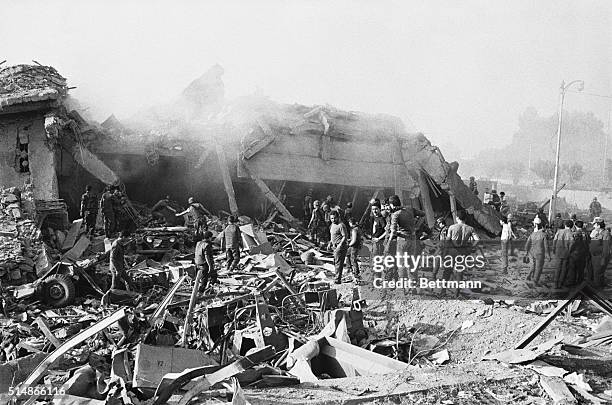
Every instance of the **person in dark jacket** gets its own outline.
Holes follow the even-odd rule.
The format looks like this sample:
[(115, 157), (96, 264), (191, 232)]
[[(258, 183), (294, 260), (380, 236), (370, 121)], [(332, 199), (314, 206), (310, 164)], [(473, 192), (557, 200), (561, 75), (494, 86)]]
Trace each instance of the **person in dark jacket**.
[(240, 229), (237, 223), (237, 219), (234, 215), (230, 215), (228, 218), (229, 223), (223, 231), (221, 238), (221, 249), (226, 252), (227, 266), (227, 270), (230, 271), (237, 269), (240, 258), (240, 249), (243, 245), (241, 233)]
[(126, 271), (125, 264), (125, 251), (129, 242), (130, 232), (125, 230), (124, 230), (116, 240), (111, 244), (110, 254), (109, 269), (111, 273), (112, 280), (111, 281), (111, 289), (118, 289), (118, 283), (121, 283), (121, 289), (134, 289), (134, 283)]
[(112, 192), (112, 186), (107, 186), (100, 200), (100, 209), (102, 213), (104, 222), (104, 231), (107, 238), (111, 238), (116, 229), (115, 206), (115, 198)]
[(542, 221), (538, 216), (534, 220), (534, 231), (528, 238), (525, 244), (525, 256), (529, 255), (532, 262), (532, 269), (527, 278), (528, 281), (533, 279), (535, 286), (540, 287), (540, 280), (546, 256), (550, 262), (551, 261), (551, 257), (549, 245)]
[(350, 216), (348, 220), (349, 228), (350, 239), (348, 243), (347, 260), (348, 267), (352, 268), (354, 278), (356, 283), (361, 283), (360, 268), (359, 270), (358, 255), (360, 250), (363, 244), (362, 234), (356, 219)]
[(202, 270), (202, 282), (199, 290), (204, 291), (207, 287), (210, 280), (210, 284), (216, 284), (218, 283), (216, 270), (213, 257), (213, 248), (212, 237), (213, 235), (211, 231), (205, 231), (203, 235), (203, 239), (196, 244), (194, 260), (198, 271)]
[(581, 283), (584, 279), (584, 271), (587, 264), (587, 257), (589, 254), (589, 244), (590, 238), (587, 232), (583, 228), (583, 221), (577, 220), (574, 223), (573, 237), (574, 241), (570, 249), (569, 264), (568, 280), (567, 284), (571, 286)]
[(86, 225), (86, 232), (92, 237), (95, 230), (98, 209), (98, 203), (97, 196), (92, 193), (92, 186), (87, 184), (85, 193), (82, 195), (81, 200), (80, 212), (81, 218), (83, 218)]

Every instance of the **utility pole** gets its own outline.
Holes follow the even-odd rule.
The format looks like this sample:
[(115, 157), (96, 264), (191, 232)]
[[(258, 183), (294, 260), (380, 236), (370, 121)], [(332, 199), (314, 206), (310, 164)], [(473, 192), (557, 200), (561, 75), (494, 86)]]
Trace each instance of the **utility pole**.
[(559, 170), (560, 157), (561, 135), (564, 99), (567, 89), (575, 83), (580, 83), (579, 91), (582, 91), (584, 87), (584, 81), (580, 80), (575, 80), (565, 85), (564, 81), (561, 82), (559, 102), (557, 137), (556, 155), (555, 162), (555, 167), (553, 185), (553, 192), (549, 208), (549, 222), (551, 222), (556, 212), (556, 206)]

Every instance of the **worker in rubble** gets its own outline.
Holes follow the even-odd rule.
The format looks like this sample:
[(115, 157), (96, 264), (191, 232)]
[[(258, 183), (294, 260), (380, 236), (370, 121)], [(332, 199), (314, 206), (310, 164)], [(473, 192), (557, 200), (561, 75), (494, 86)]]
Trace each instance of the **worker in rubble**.
[(597, 201), (597, 197), (593, 197), (593, 199), (589, 206), (589, 212), (591, 220), (592, 220), (596, 217), (600, 216), (602, 212), (602, 207), (598, 200)]
[(168, 221), (166, 216), (164, 214), (164, 210), (169, 210), (172, 214), (176, 214), (177, 211), (170, 205), (171, 201), (170, 197), (171, 196), (167, 195), (160, 200), (151, 208), (151, 212), (152, 216), (156, 219), (164, 220), (165, 225), (168, 225)]
[(312, 217), (313, 205), (312, 189), (309, 189), (307, 193), (304, 198), (302, 209), (303, 209), (303, 217), (304, 223), (308, 223)]
[(134, 283), (126, 271), (125, 262), (125, 252), (130, 242), (130, 232), (126, 230), (123, 230), (115, 241), (111, 244), (110, 253), (109, 269), (112, 278), (111, 283), (111, 289), (117, 289), (134, 290)]
[(94, 234), (98, 210), (98, 201), (97, 196), (93, 194), (91, 185), (87, 185), (85, 192), (81, 197), (80, 215), (83, 219), (86, 226), (86, 231), (91, 238)]
[(474, 176), (470, 176), (469, 181), (469, 188), (476, 196), (478, 195), (478, 191), (477, 184), (475, 180)]
[(205, 231), (202, 240), (197, 243), (195, 249), (195, 256), (194, 260), (198, 271), (202, 271), (202, 280), (199, 288), (201, 292), (205, 291), (208, 286), (208, 283), (213, 284), (218, 284), (217, 275), (213, 257), (213, 244), (212, 237), (213, 235), (211, 231)]
[[(458, 282), (462, 282), (465, 269), (457, 260), (461, 255), (463, 261), (471, 254), (478, 243), (480, 238), (473, 227), (467, 225), (467, 212), (464, 210), (459, 210), (456, 214), (456, 223), (448, 227), (446, 239), (446, 244), (447, 254), (453, 257), (452, 267), (445, 269), (445, 279), (449, 280), (452, 273)], [(456, 288), (455, 295), (458, 296), (460, 290)]]
[(345, 259), (347, 253), (349, 237), (348, 231), (346, 225), (342, 222), (338, 213), (334, 211), (330, 213), (330, 218), (331, 222), (330, 229), (330, 241), (328, 245), (328, 250), (333, 249), (334, 265), (336, 273), (335, 284), (342, 284), (342, 276)]
[(565, 222), (562, 218), (562, 214), (558, 212), (552, 222), (551, 227), (555, 234), (559, 231), (564, 229), (564, 226)]
[(207, 228), (208, 217), (212, 217), (212, 214), (200, 203), (195, 201), (194, 197), (188, 197), (188, 208), (181, 212), (175, 214), (176, 217), (180, 217), (186, 215), (188, 216), (185, 223), (187, 227), (192, 227), (195, 229), (196, 235), (203, 235)]
[[(446, 253), (446, 239), (448, 231), (448, 226), (444, 217), (438, 217), (435, 222), (434, 226), (431, 233), (431, 239), (436, 243), (435, 247), (435, 251), (434, 255), (439, 255), (440, 257), (444, 257)], [(440, 268), (440, 263), (436, 260), (433, 267), (433, 279), (436, 279)]]
[(540, 280), (545, 260), (547, 257), (549, 262), (552, 260), (549, 245), (542, 221), (539, 217), (535, 217), (533, 222), (534, 224), (534, 230), (525, 243), (525, 257), (530, 257), (532, 264), (532, 268), (527, 278), (528, 281), (533, 280), (536, 287), (541, 287)]
[(358, 256), (359, 252), (363, 245), (363, 239), (362, 234), (356, 219), (350, 216), (348, 220), (349, 227), (350, 239), (348, 243), (347, 258), (347, 264), (352, 270), (356, 285), (361, 283), (360, 268), (359, 270)]
[(574, 235), (572, 231), (574, 224), (570, 219), (563, 222), (564, 228), (557, 230), (553, 239), (553, 245), (552, 249), (558, 262), (555, 274), (555, 288), (561, 288), (566, 283), (569, 267), (570, 252), (574, 241)]
[(124, 205), (126, 201), (126, 197), (117, 186), (114, 189), (112, 202), (115, 219), (115, 231), (119, 232), (128, 228), (128, 220), (127, 214), (125, 210)]
[(221, 249), (226, 252), (227, 266), (227, 271), (234, 271), (238, 266), (240, 258), (240, 250), (243, 245), (242, 237), (240, 229), (237, 223), (238, 221), (235, 215), (230, 215), (228, 218), (228, 224), (221, 234)]
[(380, 201), (373, 201), (371, 208), (372, 213), (371, 228), (371, 233), (372, 247), (371, 251), (372, 261), (374, 256), (379, 256), (384, 254), (384, 245), (387, 234), (387, 222), (382, 214)]
[(336, 202), (333, 198), (332, 196), (328, 195), (326, 198), (326, 203), (328, 206), (330, 210), (330, 212), (334, 212), (337, 213), (341, 221), (345, 222), (344, 216), (344, 212), (341, 208)]
[(325, 244), (328, 244), (330, 240), (330, 235), (329, 230), (332, 223), (331, 216), (331, 210), (329, 205), (327, 202), (323, 202), (321, 206), (322, 211), (324, 216), (325, 226), (325, 233), (321, 236), (323, 236), (323, 240)]
[(512, 218), (510, 213), (508, 217), (503, 217), (500, 221), (500, 225), (502, 226), (501, 239), (500, 237), (501, 243), (502, 271), (502, 274), (508, 274), (508, 258), (509, 254), (512, 250), (512, 240), (517, 238), (512, 229), (511, 217)]
[(605, 278), (605, 274), (610, 257), (610, 234), (606, 229), (604, 220), (600, 217), (595, 217), (592, 222), (594, 227), (590, 235), (590, 240), (589, 247), (591, 258), (592, 273), (590, 275), (590, 280), (594, 287), (602, 287), (606, 285)]
[(112, 237), (116, 227), (115, 217), (114, 202), (114, 197), (112, 193), (112, 186), (107, 186), (100, 200), (100, 209), (102, 213), (104, 222), (104, 231), (107, 239)]
[[(418, 250), (417, 245), (417, 231), (415, 218), (418, 216), (425, 216), (424, 212), (411, 207), (402, 207), (399, 196), (394, 195), (389, 198), (390, 215), (389, 218), (389, 231), (386, 250), (387, 254), (394, 255), (404, 256), (405, 252), (409, 255), (416, 255)], [(418, 279), (417, 269), (408, 269), (402, 266), (398, 266), (399, 270), (396, 277), (394, 273), (392, 277)], [(395, 244), (395, 250), (391, 247)]]
[(589, 256), (589, 247), (590, 237), (583, 227), (584, 225), (583, 221), (578, 220), (572, 221), (574, 225), (572, 229), (573, 238), (573, 242), (571, 246), (569, 255), (568, 274), (567, 284), (571, 286), (581, 283), (584, 279), (585, 273), (585, 269), (587, 265), (587, 256)]
[(327, 226), (325, 220), (325, 213), (324, 213), (319, 200), (315, 200), (313, 203), (313, 208), (310, 220), (308, 224), (308, 229), (310, 230), (311, 240), (315, 244), (319, 245), (322, 243), (327, 243), (325, 236), (327, 232)]
[(496, 211), (500, 211), (501, 204), (501, 200), (499, 195), (497, 194), (497, 190), (493, 189), (492, 191), (491, 189), (491, 200), (489, 204), (493, 206), (494, 207)]
[(343, 217), (345, 223), (348, 224), (349, 219), (353, 216), (353, 206), (352, 202), (347, 202), (344, 210)]
[(499, 195), (500, 199), (500, 207), (499, 212), (503, 215), (501, 216), (506, 216), (509, 214), (510, 210), (510, 206), (509, 206), (505, 192), (501, 191)]
[(543, 229), (546, 229), (548, 227), (549, 223), (548, 219), (545, 213), (543, 208), (538, 208), (536, 215), (536, 217), (540, 220), (541, 226), (542, 224)]

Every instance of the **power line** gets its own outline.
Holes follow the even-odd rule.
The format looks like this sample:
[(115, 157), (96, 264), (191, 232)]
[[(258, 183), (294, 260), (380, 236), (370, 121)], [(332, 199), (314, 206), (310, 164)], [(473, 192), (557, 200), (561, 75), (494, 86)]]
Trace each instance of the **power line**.
[(579, 94), (592, 96), (596, 97), (612, 99), (612, 96), (608, 95), (603, 95), (594, 93), (590, 93), (582, 91), (583, 92), (569, 90), (566, 92), (570, 92), (575, 94)]

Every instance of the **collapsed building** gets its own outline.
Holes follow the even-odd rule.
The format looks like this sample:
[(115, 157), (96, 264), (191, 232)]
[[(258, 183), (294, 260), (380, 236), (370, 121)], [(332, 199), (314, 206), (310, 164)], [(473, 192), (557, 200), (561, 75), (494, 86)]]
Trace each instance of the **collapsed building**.
[[(447, 162), (440, 151), (420, 133), (408, 133), (399, 118), (339, 110), (330, 106), (283, 105), (256, 94), (227, 102), (218, 65), (195, 81), (172, 103), (143, 111), (123, 123), (113, 116), (99, 124), (82, 117), (86, 113), (69, 96), (66, 81), (51, 67), (21, 65), (0, 70), (0, 136), (2, 140), (2, 187), (0, 194), (0, 242), (11, 244), (11, 252), (0, 260), (0, 310), (5, 313), (0, 334), (0, 402), (17, 382), (24, 397), (41, 381), (57, 390), (39, 395), (44, 403), (189, 403), (232, 394), (234, 403), (338, 403), (404, 399), (418, 391), (457, 386), (457, 381), (486, 384), (489, 400), (500, 398), (489, 390), (494, 382), (506, 381), (511, 391), (540, 384), (551, 398), (573, 398), (563, 380), (587, 399), (591, 387), (551, 350), (583, 351), (610, 344), (610, 318), (589, 320), (601, 330), (588, 334), (585, 327), (567, 338), (567, 346), (547, 327), (562, 310), (579, 315), (593, 312), (584, 302), (591, 299), (602, 311), (612, 314), (612, 305), (583, 286), (560, 302), (536, 302), (524, 308), (492, 295), (480, 301), (457, 301), (450, 305), (434, 305), (420, 298), (394, 311), (391, 299), (365, 299), (358, 287), (348, 283), (332, 287), (328, 277), (335, 272), (330, 252), (319, 249), (299, 230), (304, 193), (320, 198), (331, 193), (339, 202), (353, 201), (356, 212), (365, 211), (371, 196), (401, 195), (404, 204), (422, 209), (430, 226), (436, 216), (449, 216), (464, 208), (474, 225), (492, 235), (499, 231), (499, 215), (489, 206), (483, 205), (457, 175), (457, 164)], [(107, 237), (83, 233), (81, 220), (74, 220), (67, 233), (68, 217), (77, 218), (79, 198), (86, 184), (120, 186), (142, 209), (168, 194), (181, 201), (192, 195), (217, 214), (238, 213), (245, 244), (238, 273), (220, 270), (221, 285), (200, 293), (192, 246), (171, 248), (158, 262), (140, 251), (124, 258), (138, 284), (136, 291), (117, 290), (96, 282), (108, 280)], [(41, 281), (55, 258), (57, 267), (72, 268), (78, 287), (48, 306), (28, 284), (33, 268)], [(53, 236), (65, 238), (57, 243), (58, 256), (47, 259), (42, 233)], [(3, 278), (7, 273), (16, 285), (13, 299), (8, 299)], [(212, 215), (209, 226), (217, 236), (224, 223), (220, 216)], [(505, 289), (493, 281), (481, 291), (497, 295)], [(542, 379), (534, 382), (529, 367), (544, 369)], [(524, 334), (515, 349), (494, 353)], [(604, 391), (603, 379), (588, 374), (598, 391)], [(222, 267), (224, 252), (214, 255), (215, 266)], [(481, 278), (499, 272), (489, 267), (480, 271)], [(608, 356), (597, 358), (595, 363), (610, 365)], [(604, 379), (611, 373), (607, 366), (598, 371)], [(514, 394), (502, 397), (506, 402), (521, 399)], [(456, 362), (442, 372), (438, 367), (450, 361)], [(522, 364), (513, 368), (491, 362)], [(497, 262), (490, 246), (486, 256)], [(551, 367), (558, 376), (548, 381)], [(372, 303), (375, 308), (370, 312), (361, 309)], [(533, 340), (542, 344), (525, 349)], [(338, 401), (328, 402), (330, 391)], [(30, 277), (21, 279), (23, 269)]]
[(168, 194), (183, 201), (191, 194), (209, 207), (259, 217), (259, 208), (271, 203), (286, 220), (302, 219), (302, 200), (309, 189), (319, 198), (331, 193), (337, 200), (353, 202), (357, 212), (364, 210), (372, 196), (400, 195), (407, 204), (426, 211), (428, 224), (432, 227), (436, 216), (449, 216), (458, 209), (466, 209), (471, 216), (474, 224), (494, 235), (500, 231), (499, 219), (494, 209), (482, 203), (468, 188), (457, 173), (457, 164), (447, 162), (438, 148), (431, 144), (423, 134), (407, 132), (400, 119), (388, 115), (343, 111), (330, 106), (282, 105), (260, 95), (247, 96), (229, 102), (224, 99), (222, 69), (215, 66), (185, 89), (178, 99), (168, 105), (146, 110), (122, 124), (113, 115), (102, 124), (98, 136), (89, 138), (87, 147), (118, 174), (133, 199), (151, 204)]

